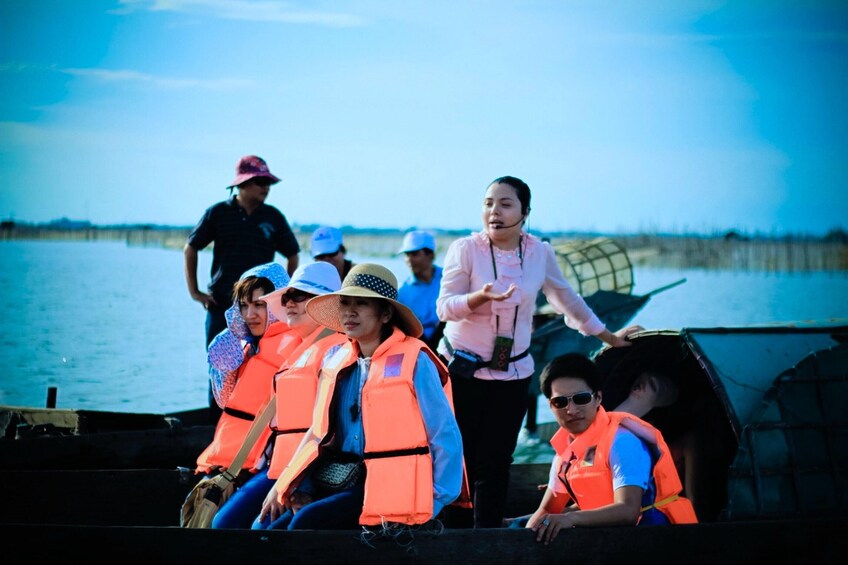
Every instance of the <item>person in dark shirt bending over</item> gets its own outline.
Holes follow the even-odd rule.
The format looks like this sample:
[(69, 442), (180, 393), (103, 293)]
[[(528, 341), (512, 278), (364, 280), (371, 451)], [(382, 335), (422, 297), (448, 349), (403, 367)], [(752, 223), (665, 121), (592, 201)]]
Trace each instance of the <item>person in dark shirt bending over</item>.
[[(238, 188), (237, 194), (208, 208), (189, 236), (184, 248), (186, 281), (191, 298), (202, 304), (207, 313), (205, 329), (207, 347), (218, 333), (226, 329), (225, 311), (232, 304), (232, 291), (241, 274), (252, 267), (273, 261), (276, 251), (287, 258), (286, 270), (291, 275), (298, 265), (300, 247), (284, 215), (275, 207), (265, 204), (271, 186), (281, 180), (271, 173), (266, 162), (258, 156), (249, 155), (240, 159), (236, 167), (236, 177), (227, 188)], [(211, 270), (211, 279), (207, 293), (199, 290), (197, 276), (198, 252), (214, 242)], [(220, 413), (209, 386), (209, 404), (214, 422)]]

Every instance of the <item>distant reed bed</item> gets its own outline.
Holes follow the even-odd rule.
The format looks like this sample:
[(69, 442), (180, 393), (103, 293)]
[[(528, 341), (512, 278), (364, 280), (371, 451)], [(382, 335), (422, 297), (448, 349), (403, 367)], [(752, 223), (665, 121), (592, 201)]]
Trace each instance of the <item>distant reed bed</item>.
[[(721, 236), (710, 237), (663, 235), (566, 234), (547, 235), (552, 244), (603, 237), (615, 239), (626, 251), (633, 265), (648, 268), (692, 268), (778, 272), (802, 272), (825, 271), (848, 273), (848, 241), (807, 238), (748, 238)], [(0, 241), (20, 239), (32, 240), (105, 241), (125, 241), (128, 245), (151, 246), (182, 249), (191, 228), (112, 228), (94, 227), (79, 229), (61, 229), (27, 226), (13, 226), (0, 230)], [(349, 253), (362, 256), (383, 257), (395, 255), (401, 244), (404, 232), (391, 230), (357, 230), (344, 233), (344, 243)], [(450, 242), (470, 232), (436, 232), (437, 255), (443, 254)], [(308, 253), (312, 229), (295, 228), (295, 233), (304, 252)]]

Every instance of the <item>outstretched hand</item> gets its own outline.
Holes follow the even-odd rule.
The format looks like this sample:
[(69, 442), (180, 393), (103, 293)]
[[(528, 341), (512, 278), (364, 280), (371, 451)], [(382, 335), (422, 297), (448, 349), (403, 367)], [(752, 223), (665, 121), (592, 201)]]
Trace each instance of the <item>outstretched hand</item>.
[(490, 301), (502, 301), (510, 298), (516, 289), (516, 285), (512, 284), (502, 293), (494, 292), (492, 291), (494, 284), (490, 282), (483, 285), (481, 289), (468, 295), (468, 305), (472, 310)]
[(502, 301), (508, 299), (512, 295), (516, 288), (516, 284), (512, 284), (502, 293), (492, 292), (493, 284), (495, 283), (485, 283), (481, 290), (482, 296), (491, 301)]

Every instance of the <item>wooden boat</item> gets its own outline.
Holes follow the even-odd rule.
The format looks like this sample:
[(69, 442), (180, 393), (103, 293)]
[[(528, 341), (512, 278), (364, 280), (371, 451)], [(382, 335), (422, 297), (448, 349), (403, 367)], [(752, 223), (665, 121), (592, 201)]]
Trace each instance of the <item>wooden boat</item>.
[[(817, 562), (841, 563), (848, 548), (848, 495), (848, 420), (843, 413), (848, 399), (848, 320), (728, 328), (694, 328), (648, 331), (633, 335), (633, 347), (601, 350), (595, 359), (607, 377), (603, 393), (605, 407), (614, 407), (625, 397), (632, 383), (646, 367), (671, 377), (679, 388), (678, 401), (644, 416), (662, 430), (672, 448), (684, 454), (680, 470), (701, 522), (697, 525), (639, 528), (577, 529), (562, 533), (551, 546), (538, 545), (527, 530), (436, 530), (428, 527), (398, 531), (274, 532), (187, 530), (176, 526), (180, 504), (198, 477), (186, 469), (3, 469), (0, 474), (8, 486), (0, 511), (0, 522), (9, 535), (5, 547), (13, 554), (86, 560), (94, 555), (112, 556), (131, 547), (133, 557), (168, 561), (207, 560), (229, 556), (250, 559), (280, 558), (295, 562), (378, 563), (410, 559), (458, 563), (513, 561), (520, 563), (551, 563), (569, 559), (585, 562), (639, 561), (674, 564), (680, 561), (745, 563), (762, 560), (777, 563)], [(508, 515), (522, 515), (536, 509), (540, 495), (537, 486), (547, 481), (547, 464), (513, 465)], [(50, 543), (29, 542), (37, 534)]]
[(678, 468), (701, 521), (755, 520), (848, 515), (848, 419), (844, 413), (848, 401), (848, 319), (744, 327), (688, 328), (680, 330), (643, 332), (632, 337), (633, 347), (602, 350), (595, 358), (606, 378), (602, 403), (611, 410), (626, 397), (634, 380), (644, 370), (658, 371), (674, 381), (679, 388), (679, 399), (672, 405), (650, 411), (644, 418), (660, 429), (672, 449), (682, 456)]
[(178, 465), (190, 466), (212, 439), (214, 426), (209, 423), (208, 409), (201, 409), (169, 414), (147, 414), (5, 406), (0, 406), (0, 429), (4, 431), (0, 446), (0, 470), (27, 469), (85, 469), (172, 468)]
[(776, 522), (741, 522), (642, 528), (622, 527), (616, 528), (574, 529), (562, 533), (548, 546), (536, 542), (531, 531), (502, 529), (445, 531), (441, 533), (418, 530), (397, 537), (366, 534), (360, 531), (307, 531), (195, 530), (175, 528), (3, 524), (5, 555), (23, 557), (39, 562), (60, 558), (64, 561), (83, 563), (120, 556), (146, 563), (215, 563), (222, 559), (249, 562), (283, 562), (289, 564), (319, 565), (329, 563), (362, 564), (430, 563), (471, 565), (501, 563), (534, 564), (591, 563), (711, 564), (732, 564), (768, 563), (772, 565), (805, 563), (830, 564), (843, 563), (848, 544), (845, 534), (848, 519), (830, 520), (788, 520)]

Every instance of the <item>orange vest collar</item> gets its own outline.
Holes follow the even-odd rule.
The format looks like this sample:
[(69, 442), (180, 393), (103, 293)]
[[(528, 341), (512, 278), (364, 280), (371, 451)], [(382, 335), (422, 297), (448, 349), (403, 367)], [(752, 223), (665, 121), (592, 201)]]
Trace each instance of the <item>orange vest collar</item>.
[[(556, 453), (561, 456), (565, 460), (570, 459), (570, 453), (574, 453), (578, 457), (582, 457), (585, 453), (586, 449), (597, 444), (602, 434), (607, 430), (611, 420), (610, 416), (602, 406), (599, 405), (595, 418), (588, 428), (583, 432), (574, 437), (564, 428), (560, 428), (554, 435), (550, 441)], [(564, 457), (567, 451), (569, 453), (569, 457)]]

